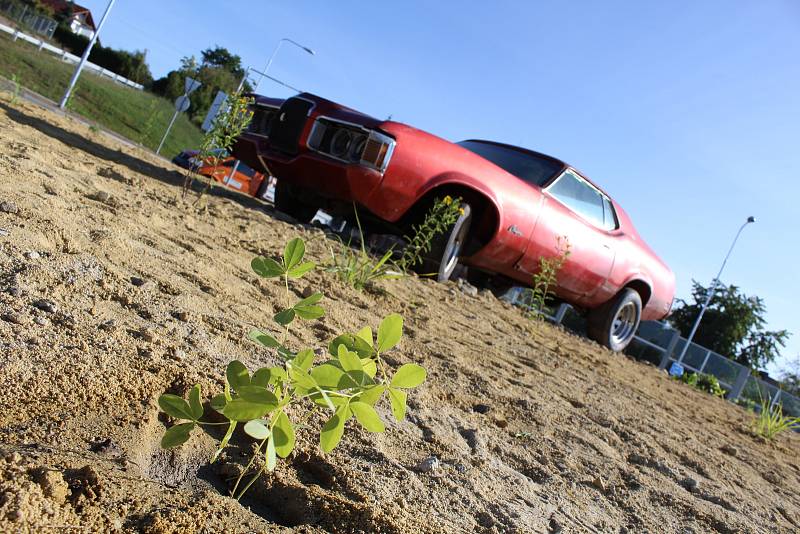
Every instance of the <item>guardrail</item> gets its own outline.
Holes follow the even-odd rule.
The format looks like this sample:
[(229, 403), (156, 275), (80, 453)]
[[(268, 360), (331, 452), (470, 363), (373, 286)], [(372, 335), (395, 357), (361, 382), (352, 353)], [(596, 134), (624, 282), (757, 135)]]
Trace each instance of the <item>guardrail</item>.
[[(769, 400), (771, 409), (780, 404), (786, 416), (800, 417), (800, 398), (793, 395), (753, 375), (749, 368), (699, 345), (692, 343), (680, 363), (686, 370), (715, 376), (726, 392), (726, 399), (735, 402), (741, 400), (759, 405), (762, 399)], [(641, 323), (634, 338), (625, 352), (639, 359), (645, 359), (657, 364), (660, 369), (666, 369), (678, 359), (674, 355), (680, 354), (686, 341), (678, 331), (661, 322), (648, 321)], [(560, 324), (579, 333), (585, 332), (585, 321), (569, 304), (562, 304), (557, 307), (545, 310), (544, 316), (553, 323)], [(501, 298), (513, 304), (526, 307), (528, 303), (523, 288), (513, 288)]]
[[(19, 31), (6, 25), (0, 24), (0, 31), (10, 34), (15, 41), (20, 39), (28, 42), (37, 47), (39, 51), (45, 50), (59, 56), (61, 60), (72, 64), (76, 64), (80, 61), (80, 57), (52, 45), (42, 40)], [(93, 72), (98, 75), (103, 76), (123, 85), (140, 90), (144, 89), (143, 85), (137, 83), (90, 62), (86, 62), (84, 68)]]

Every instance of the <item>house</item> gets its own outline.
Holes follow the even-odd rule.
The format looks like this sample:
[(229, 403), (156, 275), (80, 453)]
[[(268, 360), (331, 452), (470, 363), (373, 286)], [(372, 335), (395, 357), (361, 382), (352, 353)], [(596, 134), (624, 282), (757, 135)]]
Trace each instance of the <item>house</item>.
[(39, 0), (40, 4), (50, 9), (56, 17), (64, 20), (68, 25), (73, 33), (83, 36), (89, 39), (93, 38), (96, 31), (96, 28), (90, 10), (71, 1), (65, 0)]

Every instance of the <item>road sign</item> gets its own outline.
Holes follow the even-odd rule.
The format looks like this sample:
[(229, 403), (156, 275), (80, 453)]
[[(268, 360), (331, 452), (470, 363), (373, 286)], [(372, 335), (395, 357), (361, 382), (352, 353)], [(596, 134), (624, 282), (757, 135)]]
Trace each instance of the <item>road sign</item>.
[(191, 93), (202, 85), (202, 83), (190, 77), (185, 77), (185, 94), (189, 95)]
[(204, 120), (201, 127), (202, 130), (207, 132), (210, 130), (214, 120), (219, 113), (225, 106), (228, 95), (223, 91), (218, 91)]
[(177, 112), (184, 112), (188, 110), (190, 106), (190, 98), (186, 95), (182, 95), (177, 98), (174, 103)]

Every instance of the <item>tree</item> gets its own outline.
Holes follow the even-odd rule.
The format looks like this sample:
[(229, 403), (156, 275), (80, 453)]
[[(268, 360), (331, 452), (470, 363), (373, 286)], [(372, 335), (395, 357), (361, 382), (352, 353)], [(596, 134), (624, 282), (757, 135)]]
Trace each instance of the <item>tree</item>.
[[(197, 124), (201, 124), (218, 90), (231, 94), (236, 90), (240, 81), (244, 74), (244, 70), (241, 66), (241, 58), (222, 47), (218, 46), (201, 51), (202, 63), (198, 63), (197, 59), (193, 56), (181, 58), (181, 68), (169, 72), (166, 76), (152, 83), (152, 91), (173, 101), (184, 93), (184, 81), (187, 76), (199, 80), (202, 85), (190, 95), (191, 106), (189, 111), (191, 120)], [(247, 93), (252, 89), (246, 82), (242, 90)]]
[(793, 359), (789, 361), (786, 367), (782, 368), (780, 372), (780, 382), (783, 389), (796, 396), (800, 396), (800, 354)]
[[(761, 298), (756, 296), (747, 297), (738, 287), (733, 285), (727, 286), (720, 284), (711, 300), (693, 340), (698, 344), (720, 354), (730, 357), (739, 363), (755, 369), (762, 368), (777, 357), (790, 334), (785, 330), (767, 331), (765, 325), (766, 306)], [(670, 323), (686, 336), (690, 331), (710, 290), (693, 280), (692, 303), (681, 300), (669, 319)]]
[(241, 64), (241, 57), (232, 53), (225, 48), (217, 45), (212, 49), (207, 49), (201, 52), (203, 63), (210, 66), (223, 68), (235, 76), (239, 79), (245, 74)]

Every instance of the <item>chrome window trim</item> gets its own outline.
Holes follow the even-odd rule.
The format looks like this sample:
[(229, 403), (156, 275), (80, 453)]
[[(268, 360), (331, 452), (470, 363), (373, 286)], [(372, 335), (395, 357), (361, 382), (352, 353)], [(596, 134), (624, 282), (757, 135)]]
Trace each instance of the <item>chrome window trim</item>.
[[(549, 197), (552, 198), (571, 212), (579, 216), (584, 221), (594, 227), (604, 232), (611, 233), (619, 230), (619, 219), (613, 206), (613, 202), (609, 196), (605, 194), (582, 176), (578, 171), (571, 167), (567, 167), (560, 175), (543, 189), (544, 192), (547, 192)], [(588, 219), (582, 214), (576, 211), (556, 196), (549, 191), (556, 184), (568, 173), (576, 177), (578, 181), (583, 183), (595, 192), (602, 198), (606, 199), (609, 203), (613, 211), (614, 219), (616, 224), (615, 228), (610, 230), (596, 224), (595, 222)], [(602, 210), (606, 211), (604, 205)]]

